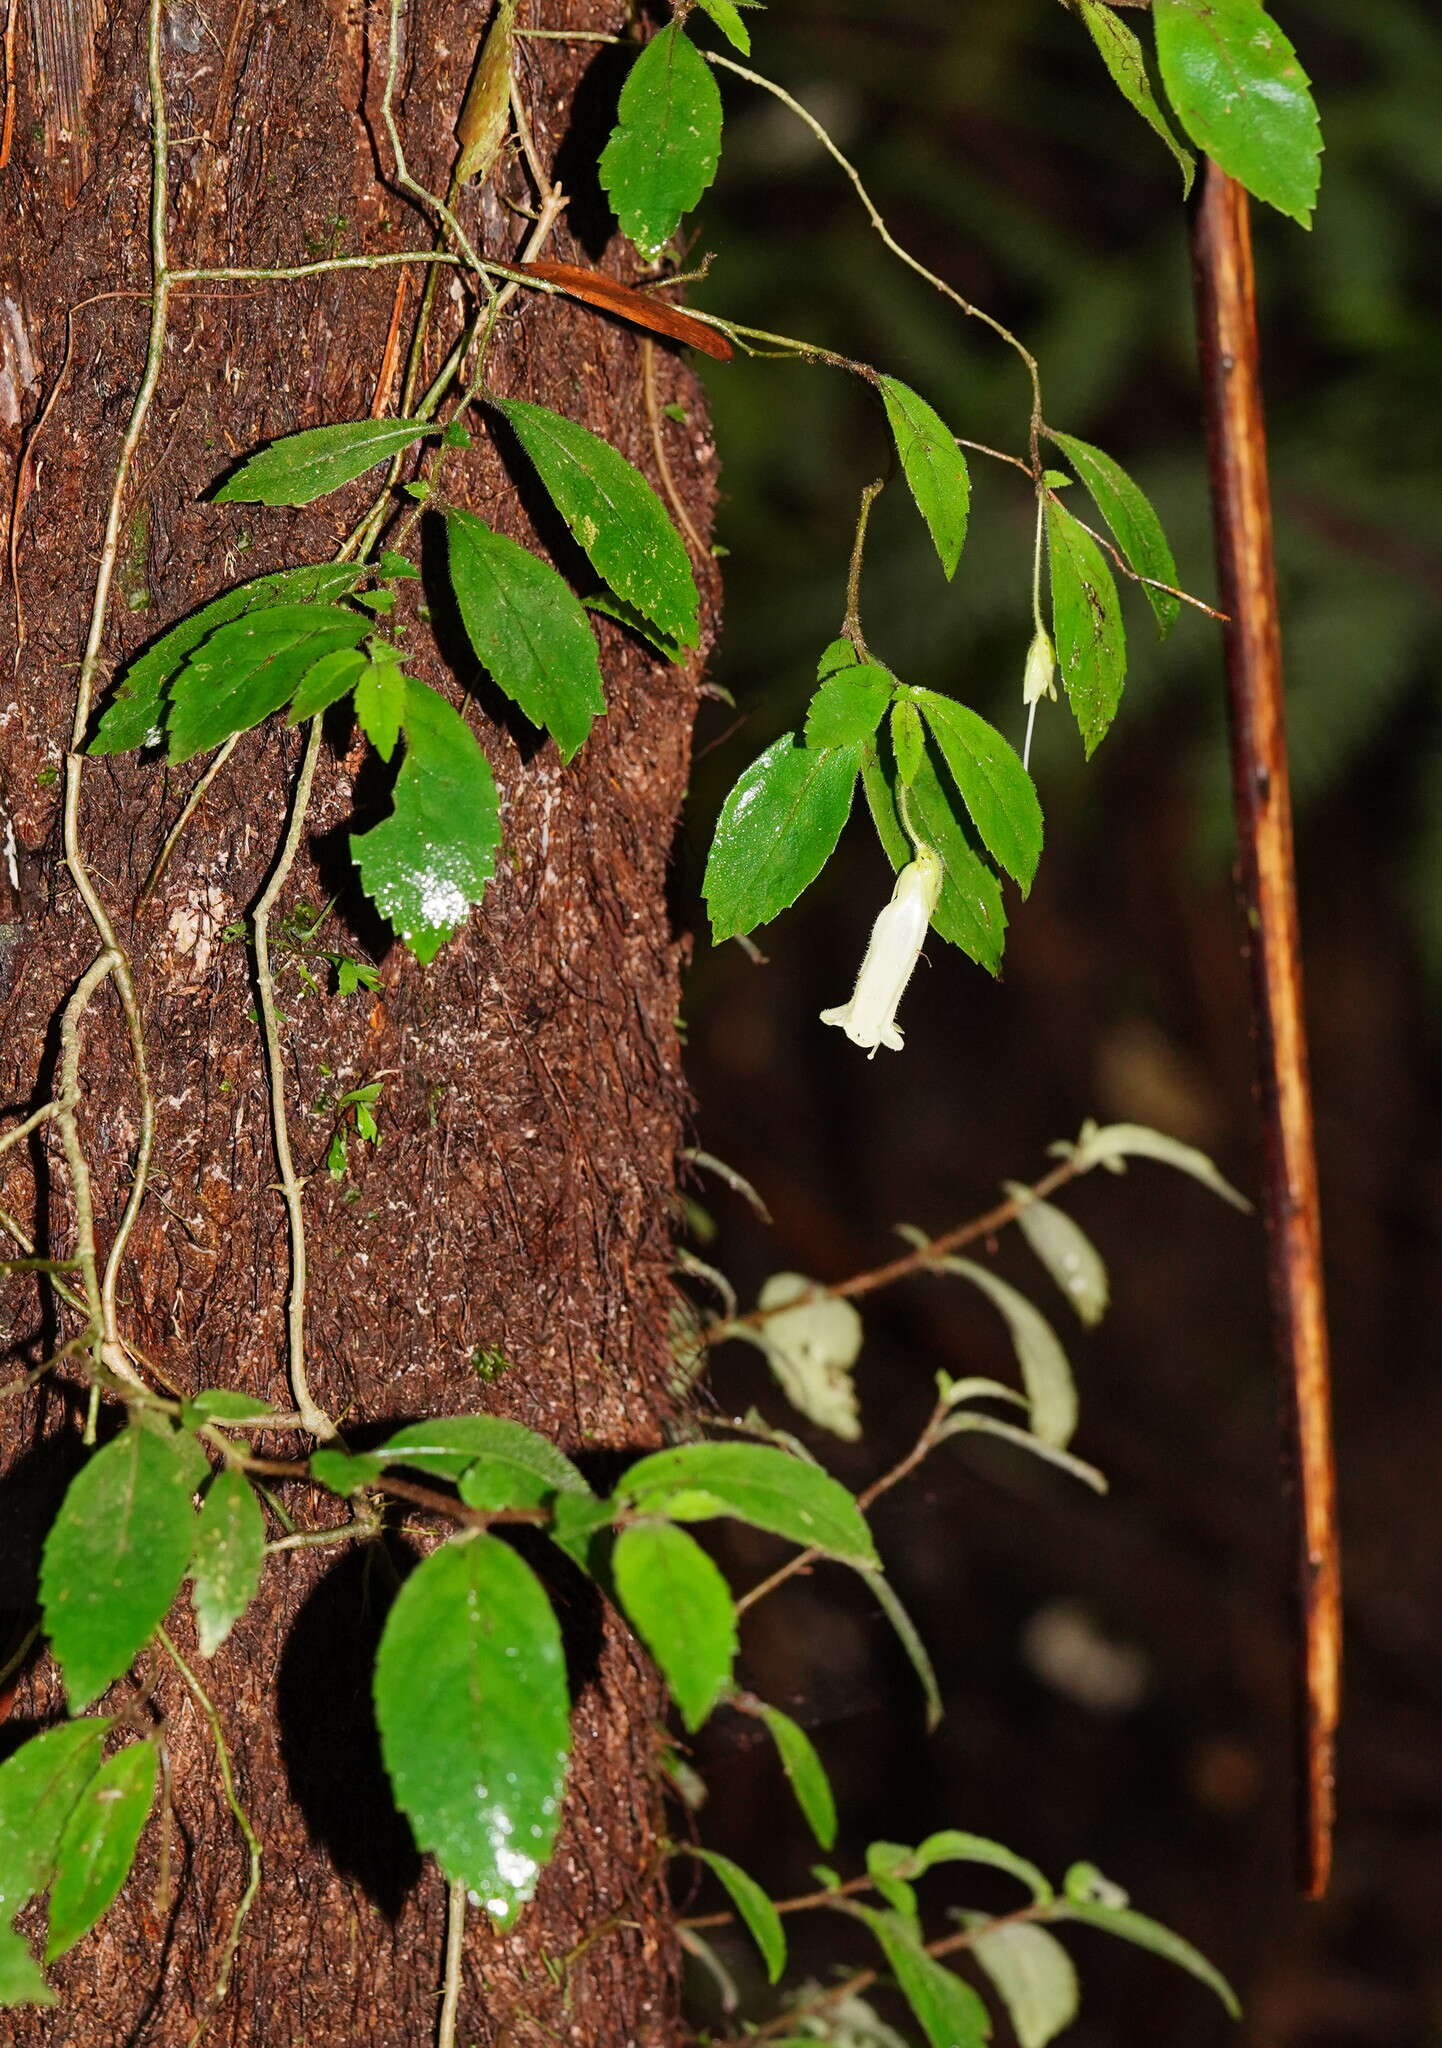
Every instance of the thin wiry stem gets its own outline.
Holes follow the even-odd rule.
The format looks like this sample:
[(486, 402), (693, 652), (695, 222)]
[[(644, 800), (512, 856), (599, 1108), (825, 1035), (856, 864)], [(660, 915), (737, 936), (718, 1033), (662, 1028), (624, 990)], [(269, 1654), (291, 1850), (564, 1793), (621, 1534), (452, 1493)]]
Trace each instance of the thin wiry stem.
[(448, 1891), (443, 1991), (437, 2034), (437, 2048), (455, 2048), (459, 2002), (462, 1985), (462, 1964), (466, 1902), (466, 1887), (462, 1882), (451, 1883)]
[(252, 920), (257, 992), (267, 1063), (273, 1137), (288, 1222), (290, 1255), (290, 1276), (287, 1305), (287, 1360), (292, 1396), (304, 1428), (323, 1440), (336, 1436), (335, 1425), (311, 1397), (305, 1362), (305, 1318), (307, 1262), (302, 1183), (295, 1172), (285, 1097), (285, 1070), (269, 944), (269, 923), (272, 909), (287, 881), (300, 846), (321, 740), (321, 720), (311, 719), (296, 783), (286, 836), (269, 879), (256, 905)]
[(198, 1677), (163, 1627), (157, 1631), (159, 1641), (189, 1687), (209, 1725), (226, 1803), (244, 1842), (248, 1859), (247, 1882), (232, 1919), (218, 1970), (202, 2012), (190, 2036), (187, 2048), (195, 2048), (225, 1998), (243, 1929), (261, 1882), (263, 1851), (260, 1839), (237, 1794), (231, 1757), (217, 1709)]

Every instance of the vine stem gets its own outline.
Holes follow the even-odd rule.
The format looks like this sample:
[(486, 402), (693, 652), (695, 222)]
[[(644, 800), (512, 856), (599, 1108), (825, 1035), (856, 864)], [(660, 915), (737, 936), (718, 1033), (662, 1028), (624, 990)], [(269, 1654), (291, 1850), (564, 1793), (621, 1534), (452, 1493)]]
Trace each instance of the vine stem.
[(455, 2048), (457, 2021), (462, 1979), (466, 1886), (460, 1882), (454, 1882), (448, 1888), (443, 1991), (437, 2034), (437, 2048)]
[(842, 630), (844, 637), (850, 639), (863, 660), (868, 658), (866, 644), (860, 621), (860, 588), (865, 546), (870, 517), (875, 502), (884, 488), (884, 479), (879, 479), (864, 487), (861, 493), (847, 579), (846, 606)]
[(287, 1211), (290, 1253), (290, 1274), (287, 1303), (287, 1352), (289, 1385), (303, 1427), (322, 1440), (336, 1436), (336, 1426), (310, 1395), (305, 1359), (305, 1316), (307, 1277), (307, 1252), (303, 1205), (303, 1182), (295, 1172), (285, 1097), (285, 1074), (269, 942), (269, 923), (272, 909), (288, 879), (300, 845), (322, 738), (320, 717), (310, 720), (296, 781), (285, 840), (252, 917), (257, 992), (267, 1064), (273, 1137), (281, 1179), (279, 1186)]
[(1321, 1259), (1320, 1208), (1309, 1081), (1285, 723), (1283, 674), (1247, 194), (1209, 160), (1194, 242), (1198, 328), (1211, 459), (1213, 512), (1221, 591), (1230, 619), (1224, 632), (1234, 804), (1239, 840), (1238, 882), (1249, 961), (1265, 1161), (1263, 1207), (1267, 1228), (1274, 1335), (1286, 1392), (1289, 1437), (1299, 1485), (1300, 1710), (1305, 1754), (1299, 1835), (1301, 1881), (1308, 1897), (1322, 1897), (1330, 1876), (1342, 1635), (1340, 1549), (1337, 1527), (1327, 1328)]
[(195, 2048), (227, 1993), (242, 1932), (260, 1885), (264, 1850), (258, 1835), (237, 1794), (230, 1751), (217, 1710), (206, 1689), (163, 1627), (157, 1631), (159, 1642), (184, 1679), (208, 1723), (215, 1748), (225, 1801), (247, 1849), (248, 1878), (230, 1925), (217, 1974), (201, 2014), (189, 2038), (188, 2048)]

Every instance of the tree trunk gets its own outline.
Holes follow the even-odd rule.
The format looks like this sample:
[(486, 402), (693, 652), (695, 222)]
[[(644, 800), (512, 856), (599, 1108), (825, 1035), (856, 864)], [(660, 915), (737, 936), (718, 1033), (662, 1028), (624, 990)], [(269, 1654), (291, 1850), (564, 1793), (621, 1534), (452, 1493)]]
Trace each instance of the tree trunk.
[[(610, 712), (571, 767), (483, 696), (439, 619), (411, 624), (407, 665), (468, 710), (501, 784), (505, 843), (483, 909), (426, 970), (388, 940), (350, 879), (344, 839), (386, 808), (344, 733), (324, 750), (301, 854), (276, 916), (276, 960), (297, 1171), (307, 1176), (309, 1373), (316, 1396), (360, 1445), (369, 1425), (477, 1409), (517, 1417), (581, 1456), (654, 1444), (667, 1411), (668, 1207), (685, 1104), (676, 1033), (679, 958), (663, 899), (668, 853), (685, 784), (699, 665), (669, 669), (620, 628), (599, 622)], [(15, 0), (17, 103), (0, 282), (0, 425), (14, 467), (18, 580), (0, 696), (0, 890), (0, 1041), (8, 1125), (54, 1090), (58, 1012), (96, 952), (95, 933), (61, 860), (62, 772), (110, 479), (142, 365), (149, 311), (146, 38), (143, 11)], [(197, 774), (127, 756), (85, 768), (79, 833), (136, 978), (159, 1122), (152, 1178), (120, 1280), (122, 1328), (175, 1389), (236, 1385), (285, 1406), (286, 1241), (248, 949), (233, 935), (276, 861), (300, 740), (275, 720), (240, 741), (146, 904), (141, 885)], [(424, 1540), (420, 1522), (376, 1546), (302, 1549), (271, 1559), (256, 1603), (205, 1671), (265, 1853), (264, 1879), (207, 2040), (287, 2048), (426, 2043), (436, 2022), (446, 1899), (392, 1807), (379, 1766), (367, 1681), (395, 1564)], [(237, 580), (330, 556), (377, 489), (378, 473), (299, 512), (204, 502), (237, 455), (278, 434), (400, 408), (392, 322), (405, 349), (423, 273), (395, 268), (178, 291), (159, 386), (131, 477), (104, 646), (107, 677), (156, 631)], [(430, 227), (396, 190), (379, 108), (387, 61), (387, 12), (352, 0), (173, 2), (164, 12), (163, 75), (174, 144), (169, 198), (172, 265), (273, 264), (426, 245)], [(469, 1916), (459, 2042), (658, 2044), (675, 2039), (675, 1954), (657, 1871), (653, 1675), (612, 1617), (563, 1587), (577, 1704), (567, 1826), (536, 1900), (509, 1935)], [(214, 1984), (247, 1870), (204, 1717), (174, 1671), (141, 1665), (106, 1704), (154, 1681), (174, 1793), (170, 1823), (152, 1820), (135, 1874), (110, 1916), (52, 1974), (61, 2004), (12, 2016), (17, 2044), (185, 2044)], [(501, 322), (489, 362), (493, 389), (553, 406), (607, 436), (659, 484), (657, 434), (698, 531), (709, 521), (713, 458), (690, 374), (659, 347), (649, 411), (638, 339), (585, 308), (522, 294)], [(84, 1383), (64, 1367), (0, 1410), (6, 1461), (2, 1661), (33, 1620), (38, 1545), (79, 1456)], [(573, 191), (573, 210), (546, 253), (586, 263), (586, 201), (614, 52), (550, 41), (524, 43), (517, 67), (537, 148)], [(407, 13), (397, 107), (414, 176), (444, 190), (483, 17), (457, 0), (416, 0)], [(83, 1022), (79, 1131), (91, 1164), (102, 1253), (122, 1209), (135, 1159), (139, 1107), (125, 1023), (110, 985)], [(446, 493), (571, 565), (566, 543), (474, 413), (472, 448), (447, 460)], [(72, 1183), (51, 1124), (0, 1157), (0, 1204), (52, 1256), (73, 1243)], [(307, 990), (291, 913), (332, 903), (320, 944), (381, 964), (378, 991)], [(491, 253), (513, 256), (529, 228), (503, 201), (533, 197), (514, 154), (461, 212)], [(44, 1291), (7, 1282), (12, 1370), (36, 1363), (78, 1326)], [(381, 1077), (379, 1146), (353, 1145), (343, 1179), (323, 1170), (341, 1092)], [(61, 1708), (55, 1668), (40, 1657), (5, 1704), (20, 1735)], [(547, 0), (529, 15), (547, 26), (621, 27), (620, 0)], [(460, 329), (450, 276), (439, 287), (430, 371)], [(290, 1511), (323, 1522), (315, 1495), (296, 1489)], [(193, 1655), (188, 1612), (170, 1627)]]

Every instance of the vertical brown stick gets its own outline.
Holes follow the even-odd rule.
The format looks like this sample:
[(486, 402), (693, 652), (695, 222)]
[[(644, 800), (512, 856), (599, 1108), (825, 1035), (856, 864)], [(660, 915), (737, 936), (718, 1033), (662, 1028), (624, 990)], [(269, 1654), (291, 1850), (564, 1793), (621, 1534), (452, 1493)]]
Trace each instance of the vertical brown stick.
[(1325, 1892), (1331, 1865), (1335, 1740), (1339, 1703), (1341, 1638), (1340, 1578), (1318, 1194), (1303, 1003), (1281, 657), (1247, 195), (1209, 162), (1195, 236), (1195, 273), (1221, 601), (1230, 618), (1225, 634), (1234, 801), (1239, 843), (1239, 885), (1246, 924), (1265, 1149), (1265, 1200), (1275, 1338), (1284, 1373), (1299, 1494), (1300, 1691), (1306, 1755), (1299, 1845), (1302, 1883), (1311, 1898)]

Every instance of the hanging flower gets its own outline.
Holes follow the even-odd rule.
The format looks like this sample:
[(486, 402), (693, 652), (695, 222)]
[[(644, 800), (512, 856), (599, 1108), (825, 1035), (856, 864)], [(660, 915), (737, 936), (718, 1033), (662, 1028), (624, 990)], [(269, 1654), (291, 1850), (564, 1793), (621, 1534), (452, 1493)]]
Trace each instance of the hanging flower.
[(881, 1044), (892, 1050), (902, 1050), (903, 1036), (895, 1022), (897, 1008), (922, 950), (941, 889), (944, 870), (939, 856), (930, 848), (920, 844), (913, 860), (900, 871), (890, 900), (876, 920), (851, 999), (847, 1004), (820, 1012), (822, 1022), (839, 1026), (854, 1044), (867, 1049), (871, 1058)]

